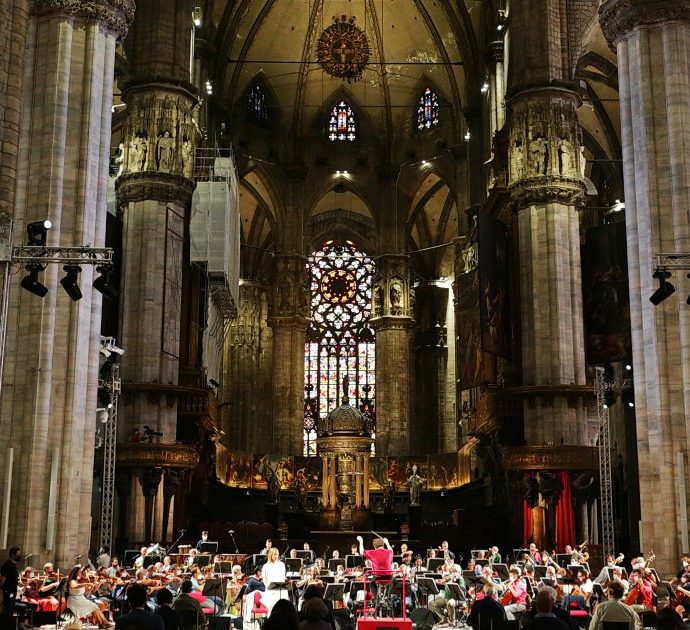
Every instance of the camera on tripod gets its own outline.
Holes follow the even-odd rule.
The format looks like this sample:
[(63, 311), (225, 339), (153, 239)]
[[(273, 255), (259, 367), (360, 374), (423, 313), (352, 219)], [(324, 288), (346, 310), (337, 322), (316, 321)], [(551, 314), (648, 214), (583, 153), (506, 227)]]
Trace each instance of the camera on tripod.
[(147, 425), (143, 425), (144, 432), (143, 433), (143, 441), (147, 441), (152, 444), (155, 438), (163, 436), (163, 433), (155, 430)]

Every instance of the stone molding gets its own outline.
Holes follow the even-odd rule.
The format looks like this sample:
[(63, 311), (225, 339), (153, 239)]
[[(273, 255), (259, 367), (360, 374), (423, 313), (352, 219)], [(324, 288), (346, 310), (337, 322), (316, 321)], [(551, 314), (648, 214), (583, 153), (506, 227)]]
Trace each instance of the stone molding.
[(122, 174), (116, 181), (115, 188), (118, 205), (121, 208), (131, 203), (151, 200), (163, 202), (172, 202), (182, 205), (190, 204), (195, 185), (194, 181), (177, 174), (151, 171)]
[(690, 0), (606, 0), (599, 6), (599, 18), (602, 30), (611, 49), (615, 52), (616, 43), (638, 26), (657, 26), (664, 22), (673, 20), (690, 21)]
[(135, 10), (135, 0), (96, 0), (92, 1), (82, 0), (37, 0), (33, 5), (33, 13), (38, 17), (54, 14), (76, 18), (96, 20), (102, 23), (118, 35), (120, 39), (124, 38), (134, 18)]
[(322, 455), (332, 456), (340, 454), (369, 454), (371, 451), (371, 446), (373, 439), (364, 435), (360, 437), (356, 436), (351, 436), (336, 435), (332, 436), (317, 437), (317, 443)]
[(194, 446), (183, 444), (159, 444), (127, 443), (117, 445), (117, 466), (122, 467), (152, 467), (186, 469), (195, 469), (199, 462), (199, 453)]
[(391, 316), (389, 315), (370, 319), (369, 323), (375, 332), (386, 330), (411, 330), (415, 325), (415, 320), (407, 316)]
[(557, 203), (567, 205), (583, 206), (585, 199), (586, 190), (583, 180), (561, 176), (538, 176), (520, 181), (508, 188), (515, 206), (518, 211), (530, 206), (547, 203)]
[(562, 445), (541, 445), (539, 446), (507, 447), (502, 449), (501, 465), (504, 470), (598, 470), (598, 451), (597, 447)]
[(486, 55), (487, 62), (492, 64), (503, 63), (504, 59), (504, 50), (505, 48), (503, 40), (497, 40), (487, 44)]

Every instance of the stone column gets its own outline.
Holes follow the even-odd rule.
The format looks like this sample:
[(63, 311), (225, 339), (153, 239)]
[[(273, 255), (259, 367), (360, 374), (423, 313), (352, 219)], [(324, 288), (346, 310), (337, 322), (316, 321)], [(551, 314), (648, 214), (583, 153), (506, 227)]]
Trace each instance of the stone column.
[(222, 417), (225, 436), (222, 441), (231, 450), (255, 452), (269, 452), (272, 448), (271, 405), (270, 397), (266, 395), (271, 383), (271, 352), (272, 332), (267, 323), (266, 285), (249, 280), (240, 280), (240, 305), (238, 317), (230, 323), (229, 334), (226, 340), (222, 390), (224, 394)]
[[(124, 442), (135, 427), (146, 425), (162, 434), (160, 443), (173, 443), (177, 436), (177, 403), (180, 360), (180, 333), (184, 248), (194, 183), (192, 179), (195, 147), (200, 140), (199, 130), (192, 116), (192, 109), (197, 103), (196, 89), (189, 81), (189, 58), (191, 19), (187, 3), (159, 0), (140, 0), (137, 4), (137, 16), (125, 44), (128, 60), (128, 74), (121, 80), (122, 98), (127, 105), (121, 150), (121, 172), (115, 186), (118, 206), (122, 219), (121, 341), (127, 351), (120, 362), (124, 404), (120, 415), (119, 438)], [(156, 493), (152, 518), (146, 517), (144, 525), (152, 524), (157, 538), (163, 519), (163, 493)], [(141, 532), (144, 515), (139, 502), (135, 500), (129, 515), (128, 532)]]
[[(117, 40), (124, 35), (135, 12), (131, 0), (94, 2), (57, 0), (53, 2), (34, 2), (27, 30), (22, 1), (12, 7), (16, 37), (2, 64), (13, 62), (19, 43), (24, 59), (0, 108), (3, 150), (15, 152), (17, 162), (2, 160), (2, 207), (13, 215), (16, 242), (25, 241), (27, 223), (49, 217), (53, 225), (47, 240), (48, 246), (104, 246), (114, 61)], [(64, 273), (60, 265), (49, 265), (41, 275), (41, 282), (50, 290), (43, 300), (19, 287), (24, 272), (15, 274), (9, 306), (0, 429), (0, 468), (5, 476), (10, 446), (14, 450), (7, 545), (19, 544), (33, 553), (36, 563), (52, 560), (63, 567), (87, 547), (90, 535), (96, 400), (100, 342), (101, 295), (91, 289), (95, 269), (84, 265), (79, 281), (84, 298), (74, 303), (58, 284)], [(12, 135), (19, 132), (19, 146), (12, 147)], [(22, 107), (19, 118), (13, 117), (17, 107)], [(6, 204), (11, 193), (13, 209)]]
[(580, 156), (576, 110), (579, 104), (576, 94), (564, 89), (544, 88), (519, 92), (510, 101), (509, 188), (518, 217), (519, 243), (523, 383), (530, 390), (524, 406), (525, 436), (528, 444), (559, 443), (584, 445), (586, 441), (586, 419), (580, 387), (586, 384), (584, 353), (579, 225), (578, 208), (584, 200), (584, 185), (580, 175)]
[(377, 258), (372, 294), (372, 317), (370, 323), (376, 334), (376, 451), (377, 455), (396, 455), (408, 453), (410, 448), (410, 392), (411, 336), (414, 323), (412, 316), (412, 306), (413, 294), (410, 282), (409, 256), (403, 255), (384, 255)]
[(599, 7), (602, 29), (618, 56), (622, 143), (625, 192), (631, 322), (635, 383), (635, 404), (642, 527), (640, 546), (645, 550), (654, 548), (661, 568), (668, 571), (677, 566), (680, 554), (688, 551), (680, 539), (682, 513), (688, 508), (680, 493), (675, 464), (678, 453), (688, 456), (690, 449), (687, 427), (690, 423), (690, 373), (690, 311), (684, 302), (690, 290), (690, 283), (682, 271), (670, 279), (678, 291), (655, 308), (648, 300), (659, 284), (652, 277), (654, 253), (690, 252), (690, 152), (690, 57), (690, 0), (621, 1), (607, 0)]
[(487, 61), (490, 71), (489, 81), (490, 119), (490, 130), (491, 136), (502, 128), (505, 122), (505, 106), (504, 102), (505, 94), (504, 69), (504, 41), (501, 39), (489, 43), (487, 47), (486, 56)]
[(309, 318), (306, 260), (303, 256), (291, 254), (278, 254), (275, 258), (274, 278), (270, 308), (269, 324), (273, 331), (273, 431), (272, 452), (296, 455), (303, 454), (304, 398), (304, 355), (305, 333)]

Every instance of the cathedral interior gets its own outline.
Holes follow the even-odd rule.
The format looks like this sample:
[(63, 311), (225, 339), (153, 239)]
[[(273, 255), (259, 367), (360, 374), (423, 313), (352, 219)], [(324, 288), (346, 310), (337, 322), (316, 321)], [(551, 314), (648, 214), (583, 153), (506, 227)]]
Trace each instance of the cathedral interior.
[(118, 552), (145, 543), (195, 540), (203, 528), (223, 547), (256, 547), (263, 537), (324, 545), (329, 536), (376, 529), (421, 546), (445, 539), (462, 552), (494, 543), (506, 551), (532, 542), (553, 550), (588, 540), (592, 552), (656, 553), (658, 566), (669, 572), (687, 551), (690, 427), (690, 13), (688, 0), (139, 0), (18, 0), (0, 5), (0, 233), (2, 303), (0, 313), (0, 550), (19, 544), (39, 562), (66, 563), (105, 542)]

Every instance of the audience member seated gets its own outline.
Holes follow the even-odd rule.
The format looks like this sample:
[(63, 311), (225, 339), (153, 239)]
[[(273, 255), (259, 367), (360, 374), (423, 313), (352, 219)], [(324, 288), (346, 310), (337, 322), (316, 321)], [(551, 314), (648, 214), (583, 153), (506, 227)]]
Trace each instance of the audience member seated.
[(297, 612), (293, 604), (287, 600), (280, 600), (275, 603), (269, 616), (262, 626), (263, 630), (299, 630), (299, 625)]
[(299, 625), (299, 630), (332, 630), (331, 624), (326, 620), (329, 614), (329, 611), (324, 601), (318, 597), (312, 597), (305, 602), (302, 607), (301, 614), (303, 618)]
[(182, 630), (182, 623), (179, 612), (173, 609), (172, 608), (173, 595), (171, 591), (166, 588), (164, 588), (158, 591), (157, 601), (159, 605), (159, 609), (156, 613), (163, 619), (165, 630)]
[[(202, 626), (206, 624), (206, 617), (199, 601), (192, 596), (192, 584), (190, 580), (185, 580), (181, 583), (178, 596), (174, 601), (172, 605), (173, 610), (184, 614), (187, 611), (196, 611), (198, 618), (198, 624)], [(196, 630), (196, 624), (185, 623), (182, 630)]]
[(116, 630), (165, 630), (164, 622), (161, 616), (146, 611), (147, 592), (145, 587), (137, 584), (133, 584), (127, 589), (126, 596), (130, 606), (131, 612), (121, 616), (117, 620), (115, 626)]

